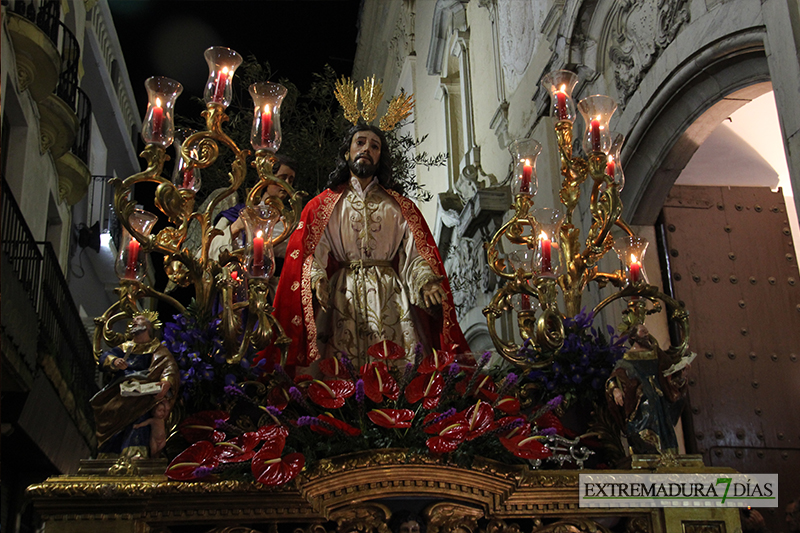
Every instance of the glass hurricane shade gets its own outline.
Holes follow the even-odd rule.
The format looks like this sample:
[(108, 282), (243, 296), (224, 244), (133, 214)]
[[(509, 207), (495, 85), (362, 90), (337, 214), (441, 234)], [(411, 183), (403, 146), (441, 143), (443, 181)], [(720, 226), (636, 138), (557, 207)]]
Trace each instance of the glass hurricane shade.
[(279, 149), (281, 142), (280, 115), (280, 106), (287, 93), (287, 89), (279, 84), (268, 82), (259, 82), (250, 86), (249, 91), (254, 103), (254, 117), (251, 132), (251, 144), (255, 150), (266, 150), (274, 153)]
[[(190, 168), (186, 160), (182, 157), (181, 152), (184, 139), (176, 137), (174, 143), (176, 158), (177, 160), (173, 170), (172, 181), (176, 188), (181, 189), (190, 190), (195, 192), (199, 191), (201, 184), (201, 169), (194, 167)], [(196, 159), (198, 155), (196, 149), (193, 148), (191, 156)]]
[[(115, 271), (120, 280), (124, 279), (141, 281), (146, 275), (146, 254), (142, 248), (140, 242), (133, 237), (123, 225), (120, 246), (115, 265)], [(158, 217), (154, 214), (140, 209), (135, 209), (128, 219), (131, 227), (146, 237), (148, 237)]]
[(273, 238), (273, 230), (280, 217), (280, 211), (269, 205), (264, 203), (253, 206), (247, 206), (242, 210), (241, 215), (245, 226), (246, 236), (248, 244), (245, 251), (245, 263), (249, 278), (260, 278), (267, 279), (273, 275), (275, 268), (274, 252), (272, 244)]
[(204, 99), (206, 103), (213, 103), (228, 107), (232, 100), (232, 86), (231, 82), (236, 69), (240, 66), (243, 60), (242, 56), (233, 50), (225, 47), (214, 46), (209, 48), (203, 53), (209, 68), (209, 74), (204, 91)]
[(618, 191), (620, 191), (624, 188), (625, 182), (624, 174), (620, 159), (620, 155), (623, 143), (624, 143), (624, 136), (620, 133), (612, 131), (611, 133), (612, 141), (611, 147), (608, 151), (608, 157), (606, 167), (606, 174), (612, 178), (617, 185)]
[(181, 93), (183, 89), (182, 85), (178, 82), (169, 78), (158, 76), (148, 78), (145, 82), (145, 86), (148, 96), (148, 105), (142, 127), (142, 139), (147, 144), (156, 144), (166, 148), (174, 141), (174, 107), (176, 99)]
[(608, 153), (612, 145), (613, 140), (609, 128), (609, 122), (617, 106), (613, 99), (604, 95), (594, 95), (583, 99), (578, 104), (578, 109), (583, 117), (585, 124), (585, 128), (582, 143), (583, 148), (586, 153), (601, 152)]
[(560, 230), (565, 218), (562, 212), (553, 208), (538, 208), (533, 211), (533, 236), (536, 240), (534, 249), (533, 268), (537, 275), (541, 277), (557, 277), (561, 272), (561, 266), (559, 250)]
[(616, 239), (613, 246), (622, 264), (622, 271), (629, 284), (641, 282), (648, 283), (648, 281), (643, 262), (646, 250), (649, 243), (646, 239), (638, 236), (625, 236)]
[(538, 185), (536, 173), (536, 160), (542, 149), (541, 144), (533, 139), (520, 139), (514, 141), (510, 144), (508, 149), (511, 154), (514, 166), (513, 170), (512, 193), (514, 196), (521, 194), (532, 196), (536, 193)]
[(578, 75), (568, 70), (558, 70), (545, 75), (542, 79), (541, 83), (543, 88), (549, 92), (551, 99), (551, 108), (550, 115), (556, 123), (563, 121), (574, 122), (577, 115), (574, 101), (572, 97), (572, 93), (578, 81)]

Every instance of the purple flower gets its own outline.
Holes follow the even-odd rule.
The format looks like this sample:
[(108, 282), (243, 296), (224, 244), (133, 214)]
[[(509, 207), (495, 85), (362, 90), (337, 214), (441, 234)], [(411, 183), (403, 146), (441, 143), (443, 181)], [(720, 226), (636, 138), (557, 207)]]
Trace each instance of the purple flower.
[(267, 406), (264, 407), (265, 410), (272, 415), (276, 417), (280, 416), (283, 412), (281, 410), (273, 406)]
[(292, 400), (296, 402), (301, 403), (303, 399), (302, 397), (302, 393), (295, 387), (293, 386), (289, 388), (289, 394)]
[(556, 408), (562, 403), (563, 399), (564, 399), (562, 395), (558, 395), (549, 401), (546, 404), (550, 411)]
[(320, 420), (315, 417), (309, 416), (302, 416), (297, 419), (297, 426), (313, 426), (321, 424)]
[(214, 469), (209, 467), (202, 466), (198, 466), (194, 471), (193, 474), (198, 478), (206, 477), (207, 476), (214, 473)]
[(454, 408), (450, 408), (439, 415), (423, 426), (423, 427), (427, 427), (435, 424), (455, 414), (458, 411)]
[(224, 388), (225, 393), (230, 396), (242, 397), (246, 397), (246, 394), (242, 391), (237, 386), (233, 385), (226, 385)]
[(556, 428), (552, 427), (548, 428), (545, 428), (538, 431), (538, 435), (544, 436), (548, 436), (557, 434), (557, 432)]
[(364, 389), (364, 383), (363, 379), (358, 379), (356, 383), (355, 400), (361, 405), (364, 401), (365, 394)]

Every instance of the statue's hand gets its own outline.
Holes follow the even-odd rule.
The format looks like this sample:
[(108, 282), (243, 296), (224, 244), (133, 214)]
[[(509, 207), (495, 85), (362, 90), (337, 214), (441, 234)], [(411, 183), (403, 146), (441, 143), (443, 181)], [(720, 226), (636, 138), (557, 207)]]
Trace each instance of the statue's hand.
[(122, 358), (116, 358), (113, 362), (112, 364), (115, 369), (119, 370), (123, 370), (127, 368), (129, 366), (127, 362)]
[(155, 397), (156, 400), (160, 400), (164, 398), (171, 387), (170, 382), (166, 381), (162, 381), (161, 384), (161, 390)]
[(441, 285), (440, 281), (431, 281), (422, 287), (421, 291), (423, 298), (426, 307), (431, 307), (435, 305), (441, 305), (446, 297), (446, 293)]
[(329, 291), (328, 280), (325, 278), (320, 278), (317, 283), (315, 289), (316, 296), (319, 303), (323, 310), (326, 310), (328, 305), (329, 299)]
[(619, 406), (623, 406), (624, 402), (624, 399), (622, 391), (617, 387), (618, 388), (614, 388), (612, 392), (615, 403)]

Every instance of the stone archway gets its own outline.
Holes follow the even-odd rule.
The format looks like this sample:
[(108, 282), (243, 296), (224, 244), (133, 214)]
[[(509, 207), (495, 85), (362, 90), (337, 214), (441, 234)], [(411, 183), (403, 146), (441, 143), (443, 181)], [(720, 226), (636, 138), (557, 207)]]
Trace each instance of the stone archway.
[(636, 177), (622, 193), (627, 218), (634, 224), (650, 225), (654, 223), (672, 185), (697, 149), (720, 122), (739, 107), (770, 90), (770, 76), (764, 46), (763, 30), (755, 29), (730, 36), (702, 50), (667, 77), (666, 81), (652, 97), (629, 134), (622, 156), (627, 175)]

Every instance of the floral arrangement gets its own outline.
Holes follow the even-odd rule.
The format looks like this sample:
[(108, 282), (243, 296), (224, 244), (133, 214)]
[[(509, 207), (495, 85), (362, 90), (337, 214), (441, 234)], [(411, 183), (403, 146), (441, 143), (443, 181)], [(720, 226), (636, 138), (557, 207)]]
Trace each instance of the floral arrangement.
[(593, 327), (595, 315), (583, 309), (580, 314), (564, 320), (565, 338), (563, 345), (558, 351), (547, 353), (537, 349), (526, 341), (521, 350), (529, 360), (534, 361), (549, 357), (553, 359), (553, 364), (545, 368), (530, 371), (526, 376), (536, 393), (538, 400), (560, 394), (565, 399), (562, 408), (581, 403), (592, 404), (603, 400), (605, 383), (617, 362), (625, 354), (627, 337), (616, 334), (613, 326), (607, 326), (608, 339), (600, 329)]
[(307, 463), (355, 451), (386, 448), (406, 448), (413, 454), (428, 454), (468, 467), (476, 456), (488, 457), (507, 464), (527, 464), (537, 469), (545, 461), (581, 463), (592, 452), (580, 447), (580, 437), (567, 430), (555, 414), (566, 400), (584, 399), (601, 390), (606, 378), (623, 351), (622, 340), (610, 331), (611, 341), (590, 326), (593, 316), (582, 314), (567, 322), (569, 334), (552, 368), (520, 377), (504, 368), (489, 368), (490, 352), (476, 361), (469, 357), (459, 360), (452, 350), (434, 351), (425, 357), (419, 345), (414, 362), (402, 363), (406, 352), (392, 341), (379, 342), (368, 349), (369, 362), (357, 368), (346, 355), (319, 361), (320, 378), (304, 375), (290, 376), (279, 364), (267, 370), (265, 361), (251, 353), (235, 366), (225, 363), (217, 320), (206, 323), (179, 314), (166, 328), (165, 338), (181, 369), (183, 399), (188, 416), (177, 427), (185, 443), (168, 467), (167, 476), (175, 481), (238, 477), (251, 478), (266, 485), (281, 485), (294, 479)]

